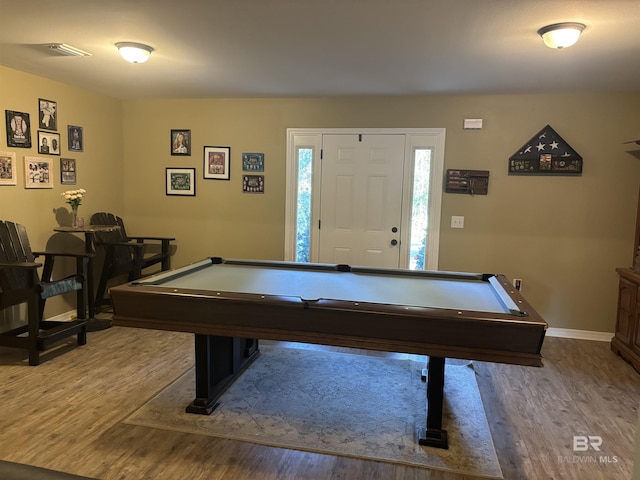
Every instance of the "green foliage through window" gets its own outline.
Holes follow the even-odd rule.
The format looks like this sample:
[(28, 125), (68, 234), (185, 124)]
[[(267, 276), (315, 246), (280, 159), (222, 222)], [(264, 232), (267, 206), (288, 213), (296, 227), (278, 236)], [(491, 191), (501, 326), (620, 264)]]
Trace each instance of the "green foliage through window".
[(412, 201), (410, 245), (409, 260), (409, 269), (414, 270), (423, 270), (425, 266), (427, 242), (428, 215), (429, 201), (429, 192), (431, 169), (431, 159), (432, 153), (431, 149), (418, 148), (414, 152), (414, 171)]
[(298, 148), (297, 153), (298, 171), (297, 192), (296, 257), (296, 262), (310, 262), (311, 240), (311, 206), (312, 184), (313, 152), (313, 148)]

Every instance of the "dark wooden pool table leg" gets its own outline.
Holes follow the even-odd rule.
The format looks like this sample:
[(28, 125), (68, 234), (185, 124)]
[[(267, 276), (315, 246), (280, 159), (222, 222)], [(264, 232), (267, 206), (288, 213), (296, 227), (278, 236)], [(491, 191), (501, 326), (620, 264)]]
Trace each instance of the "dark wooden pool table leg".
[(445, 368), (445, 358), (441, 357), (429, 357), (428, 367), (426, 376), (427, 384), (427, 416), (425, 436), (419, 439), (419, 445), (431, 446), (439, 448), (448, 449), (448, 444), (447, 431), (442, 429), (443, 399)]
[(258, 340), (195, 334), (195, 364), (196, 398), (186, 408), (186, 412), (205, 415), (210, 415), (218, 405), (217, 401), (226, 388), (244, 372), (259, 355)]

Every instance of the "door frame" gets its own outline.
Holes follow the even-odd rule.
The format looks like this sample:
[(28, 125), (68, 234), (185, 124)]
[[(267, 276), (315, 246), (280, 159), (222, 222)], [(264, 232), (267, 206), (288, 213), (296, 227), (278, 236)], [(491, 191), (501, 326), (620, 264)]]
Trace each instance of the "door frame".
[[(427, 256), (424, 269), (431, 270), (438, 270), (438, 258), (443, 185), (445, 134), (447, 129), (438, 128), (287, 128), (286, 166), (285, 231), (284, 257), (288, 261), (295, 261), (296, 243), (297, 181), (298, 175), (296, 149), (301, 147), (312, 148), (314, 161), (312, 186), (313, 192), (319, 192), (321, 183), (321, 166), (319, 162), (323, 135), (335, 134), (356, 135), (360, 134), (367, 135), (405, 134), (404, 171), (402, 193), (402, 212), (400, 236), (400, 268), (408, 268), (411, 205), (414, 167), (413, 162), (413, 152), (418, 148), (433, 148), (432, 166), (429, 202), (429, 223), (427, 239)], [(320, 202), (312, 196), (312, 213), (311, 222), (313, 226), (311, 239), (312, 261), (317, 262), (317, 250), (312, 245), (317, 245), (319, 234), (317, 226), (320, 218)]]

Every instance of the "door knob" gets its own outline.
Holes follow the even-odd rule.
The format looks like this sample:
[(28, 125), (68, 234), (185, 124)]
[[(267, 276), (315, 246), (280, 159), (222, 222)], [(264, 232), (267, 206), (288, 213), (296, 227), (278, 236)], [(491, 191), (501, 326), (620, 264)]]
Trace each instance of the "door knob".
[(391, 241), (391, 245), (394, 246), (398, 244), (398, 241), (396, 239), (392, 239)]
[(397, 227), (392, 227), (391, 231), (394, 233), (397, 233), (398, 229)]

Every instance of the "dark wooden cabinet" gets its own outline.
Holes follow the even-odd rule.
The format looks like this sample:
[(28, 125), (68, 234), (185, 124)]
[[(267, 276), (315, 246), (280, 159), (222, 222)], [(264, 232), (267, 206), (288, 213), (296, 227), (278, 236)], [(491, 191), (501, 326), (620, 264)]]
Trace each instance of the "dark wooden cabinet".
[(640, 270), (640, 196), (639, 194), (632, 266), (631, 268), (616, 268), (619, 278), (619, 286), (617, 316), (615, 331), (611, 344), (611, 349), (633, 365), (636, 370), (640, 372)]
[(631, 363), (636, 370), (640, 373), (640, 327), (639, 323), (640, 309), (640, 275), (629, 268), (618, 268), (616, 270), (619, 276), (619, 290), (617, 316), (615, 334), (611, 343), (611, 349), (618, 354)]

